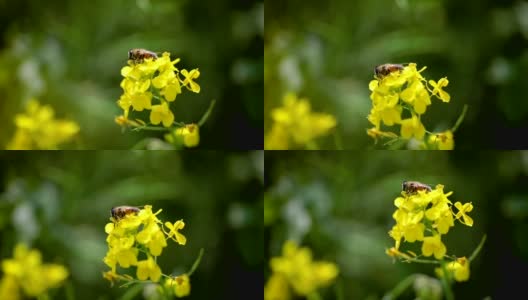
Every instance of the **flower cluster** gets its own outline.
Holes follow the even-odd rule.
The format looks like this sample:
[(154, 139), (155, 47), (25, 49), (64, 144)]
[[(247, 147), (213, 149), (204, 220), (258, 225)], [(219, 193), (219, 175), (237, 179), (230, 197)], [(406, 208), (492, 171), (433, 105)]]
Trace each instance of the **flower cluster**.
[(106, 224), (105, 231), (108, 234), (107, 241), (109, 249), (103, 261), (111, 270), (104, 273), (103, 276), (112, 282), (120, 280), (129, 281), (135, 280), (129, 274), (122, 275), (118, 273), (118, 266), (124, 269), (136, 266), (136, 278), (141, 281), (160, 282), (162, 276), (166, 278), (164, 285), (174, 287), (174, 295), (184, 296), (190, 293), (190, 285), (188, 276), (184, 274), (177, 277), (173, 277), (163, 274), (160, 267), (157, 263), (157, 257), (161, 255), (163, 250), (167, 245), (166, 239), (171, 239), (181, 245), (186, 245), (186, 237), (178, 231), (185, 227), (183, 220), (177, 221), (173, 224), (169, 222), (162, 223), (157, 217), (161, 209), (153, 214), (151, 205), (147, 205), (137, 213), (130, 213), (119, 219), (111, 218), (111, 223)]
[(31, 99), (27, 104), (25, 113), (17, 114), (15, 118), (16, 131), (12, 139), (7, 146), (7, 150), (56, 150), (60, 144), (67, 142), (79, 132), (80, 128), (75, 122), (71, 121), (55, 119), (54, 115), (54, 111), (52, 107), (48, 105), (41, 105), (36, 99)]
[[(457, 202), (453, 204), (448, 198), (453, 192), (443, 193), (444, 186), (439, 184), (432, 191), (422, 190), (415, 193), (410, 193), (402, 192), (402, 196), (395, 199), (394, 203), (397, 209), (393, 214), (396, 223), (388, 234), (395, 240), (395, 246), (387, 250), (387, 254), (390, 256), (407, 260), (412, 260), (414, 253), (410, 255), (400, 252), (400, 246), (403, 240), (409, 243), (413, 243), (418, 241), (422, 242), (421, 251), (423, 256), (428, 257), (432, 256), (439, 261), (443, 261), (446, 257), (447, 248), (442, 241), (442, 235), (446, 235), (455, 224), (455, 219), (467, 226), (473, 226), (473, 220), (467, 213), (471, 212), (473, 208), (472, 203), (465, 203)], [(447, 270), (454, 272), (456, 281), (463, 281), (469, 279), (469, 261), (463, 257), (447, 264)], [(456, 214), (453, 208), (456, 208)]]
[(334, 263), (322, 261), (313, 261), (311, 250), (304, 247), (300, 248), (292, 241), (288, 241), (283, 245), (282, 256), (272, 258), (270, 262), (272, 273), (265, 286), (264, 291), (264, 300), (284, 300), (291, 299), (292, 289), (295, 295), (307, 296), (320, 288), (328, 285), (332, 283), (338, 275), (339, 269)]
[(140, 128), (145, 126), (146, 122), (140, 119), (131, 119), (130, 116), (131, 111), (137, 111), (150, 110), (149, 121), (151, 125), (160, 125), (166, 128), (171, 128), (174, 124), (178, 127), (185, 127), (184, 124), (175, 122), (175, 117), (169, 105), (176, 100), (177, 95), (182, 94), (182, 87), (195, 93), (200, 93), (200, 86), (195, 81), (200, 75), (199, 69), (194, 69), (190, 71), (184, 69), (180, 70), (174, 66), (181, 60), (179, 58), (171, 61), (169, 52), (164, 52), (162, 56), (158, 58), (147, 58), (141, 61), (129, 60), (127, 65), (121, 69), (121, 73), (124, 78), (121, 82), (120, 86), (124, 91), (117, 103), (123, 111), (123, 115), (117, 116), (115, 120), (117, 124), (124, 126), (128, 126)]
[(0, 281), (0, 299), (22, 299), (25, 297), (41, 297), (45, 298), (48, 290), (52, 288), (56, 288), (60, 286), (68, 276), (68, 271), (64, 266), (57, 264), (43, 264), (41, 254), (37, 249), (29, 249), (23, 244), (17, 244), (14, 250), (14, 257), (11, 259), (6, 259), (2, 261), (2, 270), (4, 275)]
[(307, 99), (299, 98), (293, 93), (287, 93), (283, 99), (283, 106), (278, 108), (273, 109), (272, 114), (273, 123), (271, 128), (265, 139), (265, 149), (276, 150), (288, 149), (300, 146), (309, 148), (309, 144), (316, 138), (328, 134), (330, 130), (336, 126), (336, 119), (331, 114), (316, 113), (312, 112), (310, 104)]
[[(445, 103), (450, 102), (450, 95), (442, 89), (450, 83), (445, 76), (437, 81), (431, 80), (427, 81), (420, 73), (427, 67), (418, 70), (415, 62), (381, 77), (376, 78), (368, 84), (371, 91), (372, 108), (368, 117), (369, 122), (375, 126), (367, 130), (367, 134), (376, 140), (382, 137), (394, 139), (401, 138), (405, 140), (416, 139), (421, 149), (429, 149), (450, 150), (454, 149), (453, 129), (438, 133), (432, 133), (427, 131), (421, 120), (421, 116), (425, 114), (433, 96)], [(382, 123), (387, 126), (400, 125), (400, 135), (390, 131), (381, 130)], [(427, 139), (425, 134), (430, 135)]]

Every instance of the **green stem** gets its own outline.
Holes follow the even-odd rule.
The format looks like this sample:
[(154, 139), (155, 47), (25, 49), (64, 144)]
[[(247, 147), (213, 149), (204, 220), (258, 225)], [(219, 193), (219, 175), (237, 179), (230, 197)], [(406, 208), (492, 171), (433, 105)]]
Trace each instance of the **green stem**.
[(201, 261), (202, 257), (204, 253), (204, 249), (202, 248), (201, 247), (200, 252), (198, 257), (187, 274), (189, 275), (187, 276), (191, 276), (197, 268)]
[(334, 132), (334, 140), (336, 148), (336, 150), (343, 150), (342, 142), (341, 137), (337, 132)]
[(383, 144), (383, 146), (389, 146), (400, 140), (399, 136), (398, 138), (395, 138), (388, 141)]
[(458, 128), (464, 119), (468, 109), (468, 105), (464, 105), (463, 110), (461, 114), (457, 120), (455, 124), (452, 128), (451, 131), (454, 133)]
[(198, 123), (199, 128), (200, 127), (206, 122), (210, 115), (215, 105), (216, 101), (217, 100), (213, 99), (210, 104), (207, 110), (202, 117)]
[(322, 300), (322, 299), (318, 292), (316, 291), (313, 292), (307, 295), (307, 299), (310, 300)]
[(336, 283), (335, 287), (336, 299), (339, 300), (345, 300), (344, 291), (343, 282), (344, 281), (340, 280)]
[(443, 272), (443, 276), (441, 276), (441, 281), (443, 286), (446, 299), (447, 300), (454, 300), (454, 298), (449, 281), (448, 276), (449, 278), (449, 274), (447, 270), (445, 262), (442, 259), (441, 263), (442, 271)]
[(49, 300), (49, 295), (46, 293), (42, 293), (44, 294), (41, 294), (37, 296), (37, 300)]
[(469, 258), (469, 260), (470, 262), (474, 260), (477, 255), (478, 255), (482, 248), (486, 240), (487, 236), (488, 235), (484, 235), (476, 249), (474, 251)]
[(65, 291), (66, 299), (69, 300), (74, 300), (75, 298), (75, 293), (73, 283), (72, 285), (71, 281), (67, 281), (66, 285), (65, 286)]
[(134, 299), (136, 295), (137, 295), (142, 291), (143, 287), (143, 285), (139, 284), (134, 286), (133, 286), (128, 289), (127, 290), (119, 299), (120, 300), (129, 300)]
[[(158, 283), (151, 280), (145, 280), (133, 279), (129, 279), (128, 281), (119, 286), (120, 288), (127, 287), (131, 285), (136, 283), (140, 284), (153, 283)], [(172, 278), (171, 277), (162, 273), (161, 275), (168, 278)], [(127, 280), (126, 278), (125, 280)]]
[(305, 149), (308, 150), (319, 150), (318, 144), (313, 141), (310, 141), (305, 144)]
[(160, 127), (152, 126), (144, 125), (146, 126), (142, 126), (134, 128), (133, 131), (145, 130), (154, 131), (168, 131), (169, 129), (164, 127)]
[(405, 262), (411, 262), (415, 263), (432, 264), (441, 264), (438, 261), (434, 260), (427, 260), (411, 258), (412, 259), (407, 259), (402, 261)]
[(382, 299), (386, 300), (391, 299), (395, 299), (399, 297), (408, 287), (412, 285), (415, 280), (417, 275), (416, 274), (412, 274), (401, 281), (390, 291), (384, 295)]

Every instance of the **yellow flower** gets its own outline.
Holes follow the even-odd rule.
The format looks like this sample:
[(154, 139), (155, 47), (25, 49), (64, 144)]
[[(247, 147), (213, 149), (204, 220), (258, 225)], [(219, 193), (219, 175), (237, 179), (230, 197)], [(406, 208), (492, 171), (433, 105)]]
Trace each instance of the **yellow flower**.
[(273, 272), (284, 276), (295, 292), (299, 295), (305, 296), (316, 290), (333, 282), (337, 276), (339, 271), (338, 267), (334, 264), (329, 262), (316, 262), (312, 261), (312, 256), (311, 251), (307, 248), (298, 248), (296, 244), (291, 241), (287, 241), (283, 247), (282, 257), (275, 257), (270, 260), (270, 265)]
[(0, 299), (11, 300), (16, 300), (21, 299), (19, 288), (16, 278), (15, 278), (11, 276), (3, 276), (0, 280)]
[(194, 69), (190, 71), (190, 72), (185, 69), (182, 69), (181, 73), (185, 78), (182, 83), (185, 86), (190, 90), (196, 93), (200, 93), (200, 86), (195, 82), (193, 80), (199, 77), (200, 73), (198, 69)]
[[(292, 140), (294, 144), (303, 146), (318, 137), (327, 134), (330, 130), (336, 126), (336, 120), (332, 115), (319, 113), (312, 113), (310, 103), (305, 99), (298, 99), (294, 93), (285, 94), (283, 101), (283, 106), (278, 108), (273, 109), (272, 114), (273, 125), (272, 130), (273, 135), (266, 138), (266, 142), (271, 142), (281, 146), (290, 145), (289, 141)], [(280, 141), (279, 134), (284, 134), (287, 138), (288, 142)], [(265, 145), (265, 149), (273, 149), (269, 145)]]
[(419, 224), (409, 224), (405, 227), (403, 235), (406, 241), (411, 243), (417, 241), (422, 241), (424, 238), (425, 225), (421, 223), (417, 223)]
[(407, 254), (404, 253), (399, 251), (397, 248), (393, 247), (392, 248), (386, 249), (386, 254), (389, 256), (396, 258), (411, 259), (412, 257)]
[(151, 254), (154, 256), (159, 256), (161, 253), (163, 248), (167, 246), (167, 244), (163, 233), (160, 227), (155, 223), (151, 223), (147, 225), (137, 234), (136, 239), (138, 243), (146, 245), (149, 249)]
[(265, 150), (285, 150), (289, 149), (290, 145), (289, 139), (289, 135), (286, 128), (285, 128), (279, 124), (275, 123), (272, 127), (270, 131), (266, 135), (264, 144)]
[(151, 107), (152, 93), (148, 91), (150, 86), (150, 79), (141, 81), (136, 81), (126, 78), (121, 82), (121, 86), (125, 91), (118, 101), (119, 106), (124, 110), (128, 110), (132, 106), (134, 110), (139, 111), (146, 109), (150, 109)]
[(158, 70), (160, 73), (168, 71), (178, 72), (178, 70), (175, 66), (180, 60), (181, 59), (177, 58), (171, 62), (170, 57), (170, 53), (166, 52), (164, 52), (161, 57), (157, 60), (158, 66)]
[[(454, 275), (455, 280), (459, 282), (467, 281), (469, 279), (470, 275), (470, 264), (469, 260), (465, 257), (460, 257), (462, 258), (457, 258), (456, 261), (450, 262), (446, 264), (446, 268), (448, 272)], [(436, 274), (440, 277), (444, 276), (442, 269), (443, 268), (436, 268), (435, 270)]]
[(373, 121), (376, 120), (382, 120), (385, 125), (390, 126), (401, 123), (401, 116), (402, 108), (398, 106), (391, 107), (379, 105), (378, 107), (372, 109), (371, 113), (368, 117), (369, 121), (379, 129), (379, 121)]
[(369, 83), (369, 90), (372, 91), (376, 90), (379, 85), (379, 80), (375, 79), (376, 80), (371, 80)]
[(440, 234), (447, 234), (449, 230), (449, 228), (454, 226), (454, 222), (451, 210), (446, 210), (440, 218), (435, 222), (435, 226)]
[(273, 273), (268, 280), (265, 285), (264, 290), (264, 300), (287, 300), (291, 299), (291, 293), (288, 285), (288, 281), (286, 279), (283, 275), (277, 273)]
[(419, 140), (423, 139), (425, 135), (425, 128), (418, 117), (414, 115), (409, 119), (405, 119), (401, 121), (401, 134), (402, 138), (409, 139), (412, 137), (414, 137)]
[[(163, 209), (160, 209), (155, 213), (152, 212), (152, 206), (150, 205), (145, 205), (140, 211), (137, 215), (137, 218), (143, 223), (161, 223), (161, 222), (157, 217), (157, 215), (161, 213)], [(130, 215), (127, 217), (129, 217), (133, 220), (134, 215)]]
[(165, 283), (169, 288), (173, 288), (175, 293), (176, 297), (184, 297), (189, 295), (191, 290), (190, 279), (188, 275), (184, 274), (179, 276), (172, 278), (167, 279)]
[(165, 102), (164, 102), (160, 105), (154, 105), (152, 106), (152, 110), (150, 114), (150, 122), (155, 125), (159, 124), (161, 121), (165, 127), (169, 127), (173, 124), (174, 120), (174, 116), (172, 112), (170, 110), (167, 103)]
[(122, 68), (121, 71), (121, 75), (126, 78), (136, 81), (144, 81), (149, 79), (156, 71), (159, 67), (161, 61), (148, 58), (139, 63), (134, 62), (129, 60), (128, 63), (129, 65)]
[(162, 89), (161, 94), (164, 95), (167, 101), (175, 101), (177, 94), (181, 94), (181, 90), (180, 83), (173, 70), (169, 69), (159, 74), (156, 78), (154, 78), (152, 82), (154, 87), (159, 88), (157, 89)]
[(375, 88), (371, 96), (373, 106), (369, 115), (368, 120), (379, 129), (380, 125), (380, 121), (383, 121), (385, 125), (390, 126), (400, 123), (401, 117), (402, 107), (398, 105), (399, 101), (399, 97), (397, 92), (387, 86), (387, 82), (390, 82), (389, 78), (387, 78), (381, 82), (384, 84), (380, 85), (372, 84), (371, 87)]
[(386, 107), (382, 109), (381, 109), (377, 112), (380, 116), (381, 119), (385, 125), (390, 126), (401, 123), (401, 114), (402, 110), (401, 107)]
[(14, 251), (14, 255), (13, 259), (7, 259), (2, 262), (2, 270), (7, 281), (2, 283), (8, 286), (2, 286), (2, 289), (14, 289), (15, 283), (28, 297), (37, 297), (44, 294), (49, 289), (59, 287), (68, 276), (68, 271), (64, 266), (56, 264), (42, 264), (40, 251), (29, 249), (23, 244), (17, 244)]
[(450, 95), (442, 89), (443, 87), (447, 86), (449, 82), (446, 77), (439, 79), (438, 83), (432, 80), (429, 81), (429, 84), (434, 88), (431, 94), (436, 96), (444, 102), (449, 102), (450, 100)]
[(454, 274), (455, 280), (460, 282), (468, 280), (470, 275), (470, 265), (469, 261), (466, 257), (462, 257), (455, 260), (457, 261), (453, 263)]
[[(183, 145), (187, 147), (194, 147), (198, 146), (200, 139), (199, 130), (199, 126), (196, 124), (188, 124), (178, 128), (174, 130), (174, 135), (182, 140)], [(172, 134), (167, 134), (163, 137), (170, 143), (174, 143), (174, 138)]]
[(455, 202), (455, 207), (459, 210), (454, 218), (459, 219), (462, 217), (463, 221), (460, 222), (463, 224), (471, 227), (473, 224), (473, 219), (466, 214), (466, 212), (468, 212), (472, 211), (473, 207), (472, 203), (465, 203), (463, 204), (459, 202)]
[(110, 281), (113, 287), (113, 284), (121, 279), (121, 275), (120, 275), (116, 273), (112, 270), (103, 273), (103, 278), (104, 278)]
[(166, 222), (165, 225), (169, 230), (168, 237), (173, 239), (175, 241), (181, 245), (185, 245), (186, 243), (186, 237), (177, 230), (179, 230), (184, 228), (185, 224), (183, 220), (179, 220), (172, 224), (170, 222)]
[(445, 255), (447, 250), (445, 246), (442, 242), (439, 234), (436, 235), (427, 237), (424, 238), (422, 246), (422, 254), (427, 257), (433, 255), (434, 253), (435, 258), (439, 260), (441, 260), (444, 256)]
[(137, 265), (137, 257), (139, 250), (132, 247), (135, 240), (125, 237), (115, 239), (108, 239), (109, 244), (112, 248), (108, 252), (103, 261), (110, 267), (115, 271), (117, 264), (124, 268)]
[(447, 131), (440, 133), (431, 135), (429, 138), (429, 142), (430, 144), (435, 146), (439, 150), (453, 150), (454, 148), (454, 143), (453, 134), (451, 130), (447, 130)]
[(152, 257), (149, 256), (147, 260), (143, 260), (138, 262), (137, 268), (137, 272), (136, 272), (138, 280), (147, 280), (149, 277), (152, 282), (158, 282), (161, 276), (161, 270), (159, 266), (157, 264)]
[(41, 105), (37, 100), (33, 99), (27, 103), (26, 112), (15, 116), (15, 122), (17, 129), (14, 136), (7, 146), (7, 150), (30, 150), (34, 149), (51, 150), (57, 149), (60, 144), (67, 142), (75, 136), (80, 130), (79, 126), (73, 121), (59, 120), (54, 118), (54, 110), (48, 105)]
[(415, 81), (409, 85), (406, 89), (402, 91), (401, 96), (400, 94), (402, 100), (413, 105), (414, 111), (418, 114), (422, 114), (426, 112), (426, 107), (431, 104), (430, 98), (425, 87), (421, 81)]
[(121, 126), (126, 126), (128, 124), (128, 120), (126, 116), (122, 115), (120, 116), (116, 116), (115, 119), (114, 119), (117, 124)]
[(417, 64), (415, 63), (410, 63), (403, 69), (401, 77), (405, 78), (406, 82), (423, 81), (424, 77), (420, 74), (428, 67), (423, 67), (419, 70), (417, 70)]
[(393, 139), (398, 137), (398, 135), (392, 132), (384, 132), (379, 130), (375, 127), (368, 129), (367, 130), (367, 134), (372, 137), (377, 141), (378, 138), (382, 137), (386, 137), (391, 138)]

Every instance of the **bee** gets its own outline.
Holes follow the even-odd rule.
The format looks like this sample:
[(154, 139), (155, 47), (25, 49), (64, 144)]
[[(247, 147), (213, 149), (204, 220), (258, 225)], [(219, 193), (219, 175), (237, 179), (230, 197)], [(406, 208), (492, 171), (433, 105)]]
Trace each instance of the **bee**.
[(388, 64), (384, 64), (376, 66), (374, 70), (375, 76), (379, 79), (383, 78), (391, 73), (396, 71), (400, 71), (404, 69), (404, 66), (401, 64), (396, 64), (386, 63)]
[(156, 53), (148, 50), (139, 48), (135, 48), (128, 51), (128, 59), (134, 61), (134, 63), (140, 63), (144, 61), (145, 59), (150, 58), (154, 60), (156, 60), (158, 57)]
[(113, 218), (117, 221), (123, 218), (128, 215), (135, 214), (137, 214), (140, 210), (139, 208), (131, 206), (116, 206), (118, 207), (113, 207), (111, 210), (111, 214)]
[(421, 190), (423, 190), (429, 193), (432, 189), (429, 185), (421, 183), (417, 181), (403, 181), (402, 186), (402, 190), (409, 195), (414, 194)]

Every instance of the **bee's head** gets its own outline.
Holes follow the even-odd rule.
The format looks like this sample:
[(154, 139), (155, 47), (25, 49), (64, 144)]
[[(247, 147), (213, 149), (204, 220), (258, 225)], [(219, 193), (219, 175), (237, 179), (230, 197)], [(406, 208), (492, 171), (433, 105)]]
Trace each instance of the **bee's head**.
[(405, 190), (407, 185), (407, 181), (403, 181), (402, 184), (402, 190)]
[(132, 59), (133, 55), (133, 49), (132, 49), (128, 51), (128, 59)]
[(375, 67), (374, 70), (374, 74), (377, 76), (381, 74), (382, 70), (382, 65), (379, 65)]

